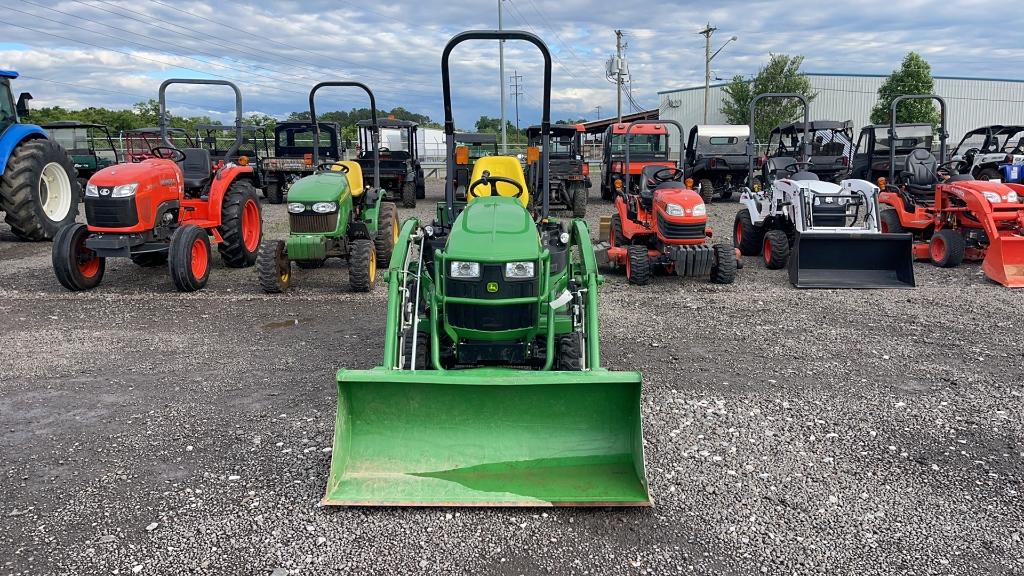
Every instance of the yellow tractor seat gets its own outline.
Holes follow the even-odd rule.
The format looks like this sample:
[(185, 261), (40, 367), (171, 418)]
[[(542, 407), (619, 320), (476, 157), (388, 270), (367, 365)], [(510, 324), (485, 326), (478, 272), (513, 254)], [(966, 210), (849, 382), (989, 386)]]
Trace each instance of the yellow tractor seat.
[[(508, 178), (519, 183), (522, 187), (523, 192), (519, 199), (524, 207), (528, 206), (529, 198), (529, 192), (522, 166), (516, 157), (506, 156), (488, 156), (477, 159), (474, 163), (469, 185), (484, 177), (485, 171), (491, 176)], [(496, 190), (500, 196), (513, 197), (520, 191), (514, 186), (506, 182), (496, 182)], [(467, 203), (471, 203), (475, 198), (489, 196), (491, 192), (491, 185), (479, 185), (474, 192), (477, 196), (469, 194), (467, 188)]]
[(340, 171), (342, 166), (348, 167), (347, 176), (353, 198), (359, 197), (365, 192), (363, 181), (363, 177), (361, 167), (357, 162), (349, 160), (350, 161), (337, 161), (331, 168), (332, 171)]

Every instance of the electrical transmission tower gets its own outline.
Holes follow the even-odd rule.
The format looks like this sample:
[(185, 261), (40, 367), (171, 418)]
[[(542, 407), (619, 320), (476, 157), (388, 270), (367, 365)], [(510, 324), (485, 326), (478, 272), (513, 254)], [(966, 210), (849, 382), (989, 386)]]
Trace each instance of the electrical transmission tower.
[(523, 95), (521, 81), (522, 83), (523, 75), (518, 75), (517, 70), (514, 70), (513, 74), (509, 76), (509, 95), (514, 97), (515, 115), (515, 123), (517, 138), (520, 132), (520, 128), (519, 124), (520, 120), (519, 115), (519, 97)]

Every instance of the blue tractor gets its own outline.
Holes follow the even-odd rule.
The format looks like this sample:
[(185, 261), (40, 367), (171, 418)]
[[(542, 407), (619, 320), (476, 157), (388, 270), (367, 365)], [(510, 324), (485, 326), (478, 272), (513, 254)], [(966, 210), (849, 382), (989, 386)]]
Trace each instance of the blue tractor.
[(32, 95), (23, 92), (15, 103), (9, 82), (19, 76), (16, 72), (0, 70), (0, 212), (5, 212), (5, 220), (14, 235), (22, 239), (35, 241), (51, 239), (60, 227), (74, 222), (77, 216), (81, 189), (72, 160), (59, 144), (49, 139), (46, 132), (39, 126), (21, 123), (19, 119), (28, 116), (28, 102)]

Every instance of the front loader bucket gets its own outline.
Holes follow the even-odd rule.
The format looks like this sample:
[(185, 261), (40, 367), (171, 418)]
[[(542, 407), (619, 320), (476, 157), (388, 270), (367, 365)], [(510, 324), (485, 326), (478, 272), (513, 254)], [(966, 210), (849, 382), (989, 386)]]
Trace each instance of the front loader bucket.
[(633, 372), (589, 371), (567, 372), (480, 368), (440, 372), (431, 370), (401, 371), (377, 368), (369, 371), (338, 371), (338, 407), (330, 477), (322, 504), (369, 506), (650, 506), (643, 460), (640, 408), (641, 375)]
[(879, 233), (797, 232), (790, 258), (789, 269), (791, 283), (798, 288), (834, 288), (839, 289), (910, 288), (915, 286), (912, 251), (912, 234)]
[(987, 277), (1007, 287), (1024, 287), (1024, 236), (999, 236), (991, 241), (982, 264), (982, 268)]

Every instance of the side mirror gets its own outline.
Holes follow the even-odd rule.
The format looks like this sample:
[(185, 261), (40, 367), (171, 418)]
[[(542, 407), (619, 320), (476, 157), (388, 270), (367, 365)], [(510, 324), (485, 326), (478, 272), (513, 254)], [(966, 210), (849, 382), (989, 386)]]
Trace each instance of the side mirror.
[(30, 113), (29, 107), (27, 102), (33, 98), (31, 94), (27, 92), (24, 92), (20, 94), (16, 107), (16, 110), (19, 117), (28, 117)]

